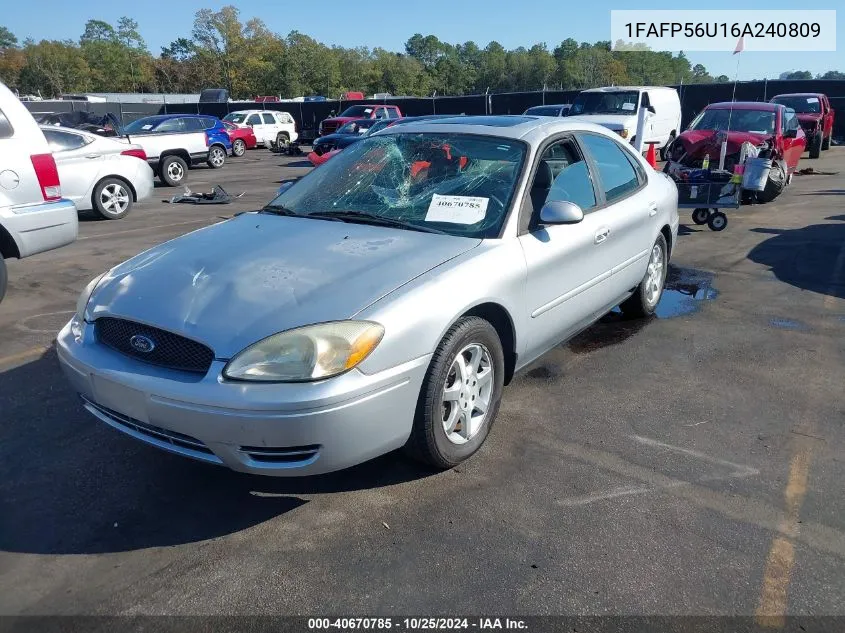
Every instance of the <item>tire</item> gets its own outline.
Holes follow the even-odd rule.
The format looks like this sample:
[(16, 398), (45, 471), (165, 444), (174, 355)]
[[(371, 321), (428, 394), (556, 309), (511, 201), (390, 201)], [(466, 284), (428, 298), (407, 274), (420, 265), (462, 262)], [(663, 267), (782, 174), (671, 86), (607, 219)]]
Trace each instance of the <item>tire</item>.
[(177, 156), (167, 156), (161, 161), (159, 171), (159, 177), (163, 183), (169, 186), (178, 186), (182, 184), (187, 176), (188, 166), (185, 160)]
[(286, 132), (278, 132), (276, 139), (276, 145), (282, 149), (287, 147), (290, 143), (290, 135)]
[(707, 223), (710, 213), (709, 209), (705, 208), (697, 208), (692, 213), (692, 219), (695, 224), (699, 225), (703, 225)]
[(712, 231), (719, 232), (723, 230), (727, 227), (728, 223), (727, 216), (721, 212), (717, 212), (712, 214), (708, 220), (707, 225)]
[(7, 270), (4, 259), (2, 254), (0, 254), (0, 302), (2, 302), (4, 296), (7, 288)]
[(96, 186), (92, 194), (92, 206), (99, 216), (108, 220), (119, 220), (129, 214), (133, 206), (133, 196), (131, 188), (127, 182), (119, 178), (110, 177), (103, 180)]
[(668, 248), (664, 236), (660, 234), (653, 245), (649, 258), (648, 268), (643, 279), (636, 289), (633, 295), (627, 299), (619, 306), (626, 316), (637, 317), (647, 317), (652, 315), (658, 305), (664, 289), (668, 266)]
[(757, 193), (757, 201), (761, 203), (766, 203), (771, 202), (777, 198), (783, 190), (786, 184), (786, 171), (781, 161), (775, 161), (770, 172), (767, 182), (763, 191)]
[(809, 148), (809, 159), (818, 159), (821, 153), (823, 142), (823, 133), (819, 133), (814, 135), (810, 143)]
[(833, 131), (831, 130), (830, 134), (823, 140), (821, 150), (826, 151), (830, 149), (832, 141)]
[(213, 145), (209, 150), (207, 164), (213, 169), (217, 169), (222, 168), (226, 160), (226, 149), (219, 145)]
[(236, 157), (240, 157), (244, 155), (246, 151), (246, 146), (245, 142), (241, 139), (234, 139), (232, 146), (232, 154)]
[[(452, 468), (467, 459), (477, 451), (486, 439), (498, 412), (504, 381), (504, 356), (500, 340), (494, 327), (486, 320), (476, 317), (462, 317), (449, 330), (438, 345), (429, 366), (420, 392), (411, 433), (404, 450), (414, 458), (438, 469)], [(477, 428), (468, 427), (464, 420), (464, 411), (469, 410), (470, 420), (476, 411), (476, 405), (487, 399), (486, 413), (478, 411)], [(456, 387), (453, 400), (446, 401), (444, 390), (448, 387)], [(479, 385), (475, 378), (479, 376), (490, 376)], [(459, 353), (464, 360), (465, 371), (460, 369)], [(471, 370), (472, 361), (477, 358), (477, 372)], [(453, 430), (447, 433), (446, 425), (451, 422)]]

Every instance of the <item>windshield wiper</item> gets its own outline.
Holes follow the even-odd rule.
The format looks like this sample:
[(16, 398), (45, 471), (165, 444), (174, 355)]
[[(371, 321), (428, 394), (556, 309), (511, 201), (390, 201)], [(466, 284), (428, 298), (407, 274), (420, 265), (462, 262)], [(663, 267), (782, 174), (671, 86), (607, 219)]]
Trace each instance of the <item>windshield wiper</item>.
[(370, 224), (375, 225), (386, 226), (437, 234), (448, 235), (445, 231), (400, 220), (381, 216), (364, 212), (350, 211), (339, 211), (329, 210), (327, 211), (319, 211), (308, 214), (306, 217), (330, 218), (353, 223)]
[(281, 205), (277, 205), (269, 204), (262, 208), (261, 212), (283, 216), (296, 216), (301, 215), (288, 208)]

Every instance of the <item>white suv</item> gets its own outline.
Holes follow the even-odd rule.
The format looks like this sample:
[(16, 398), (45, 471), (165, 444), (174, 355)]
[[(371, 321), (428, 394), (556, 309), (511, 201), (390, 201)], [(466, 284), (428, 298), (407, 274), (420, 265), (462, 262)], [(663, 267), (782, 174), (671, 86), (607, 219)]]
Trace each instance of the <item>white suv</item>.
[(62, 198), (57, 166), (44, 135), (32, 116), (18, 99), (4, 84), (0, 83), (0, 301), (4, 296), (7, 283), (7, 273), (4, 259), (21, 258), (71, 243), (76, 239), (78, 228), (77, 210), (73, 202)]
[(268, 148), (272, 142), (282, 145), (286, 145), (297, 140), (298, 136), (295, 122), (292, 116), (286, 112), (267, 110), (242, 110), (229, 113), (222, 119), (241, 127), (251, 127), (259, 144), (263, 144)]

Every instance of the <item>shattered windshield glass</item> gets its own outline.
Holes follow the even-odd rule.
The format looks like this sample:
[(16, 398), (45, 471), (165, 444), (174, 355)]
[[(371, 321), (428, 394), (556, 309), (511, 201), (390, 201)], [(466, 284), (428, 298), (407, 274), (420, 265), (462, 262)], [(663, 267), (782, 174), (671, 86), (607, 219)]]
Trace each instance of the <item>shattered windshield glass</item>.
[(326, 215), (334, 213), (348, 221), (357, 213), (398, 221), (455, 235), (477, 237), (494, 237), (498, 235), (513, 196), (525, 155), (525, 145), (521, 142), (503, 138), (458, 134), (407, 134), (375, 135), (356, 143), (279, 195), (268, 207), (282, 208), (296, 215)]

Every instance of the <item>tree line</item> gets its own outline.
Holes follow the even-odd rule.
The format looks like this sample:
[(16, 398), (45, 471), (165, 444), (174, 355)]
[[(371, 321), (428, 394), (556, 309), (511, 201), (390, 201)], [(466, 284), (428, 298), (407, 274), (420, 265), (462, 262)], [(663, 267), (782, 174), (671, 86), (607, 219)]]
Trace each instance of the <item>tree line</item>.
[(284, 98), (311, 95), (334, 97), (349, 90), (407, 96), (454, 95), (549, 89), (576, 89), (605, 85), (665, 85), (730, 81), (727, 76), (712, 77), (702, 64), (691, 64), (684, 54), (643, 50), (612, 50), (610, 41), (589, 43), (567, 38), (550, 50), (545, 43), (508, 50), (495, 40), (482, 47), (473, 42), (450, 44), (430, 35), (415, 34), (407, 40), (403, 53), (380, 48), (327, 46), (296, 30), (283, 37), (270, 31), (259, 17), (243, 21), (237, 7), (227, 5), (218, 11), (207, 9), (197, 10), (190, 35), (178, 38), (154, 56), (148, 48), (135, 20), (124, 16), (115, 24), (89, 19), (79, 40), (19, 40), (7, 28), (0, 26), (0, 80), (22, 94), (40, 94), (46, 98), (66, 93), (92, 92), (196, 93), (206, 87), (226, 87), (234, 99), (250, 99), (260, 95), (278, 95)]

